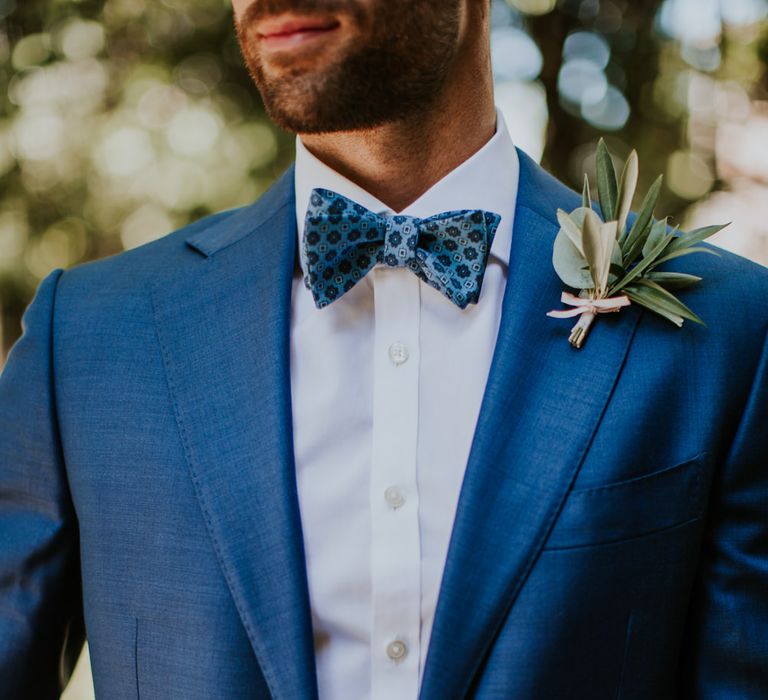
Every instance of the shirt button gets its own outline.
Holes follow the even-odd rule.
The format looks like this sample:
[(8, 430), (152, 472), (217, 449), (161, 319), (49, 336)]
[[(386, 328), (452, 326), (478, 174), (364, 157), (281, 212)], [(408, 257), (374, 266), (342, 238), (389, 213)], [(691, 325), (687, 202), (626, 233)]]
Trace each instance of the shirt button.
[(388, 350), (389, 357), (393, 364), (400, 365), (406, 362), (409, 358), (409, 352), (407, 346), (399, 342), (391, 344)]
[(401, 490), (395, 486), (391, 486), (385, 490), (384, 495), (386, 501), (389, 506), (394, 509), (398, 508), (405, 503), (406, 499)]
[(387, 656), (394, 661), (401, 661), (407, 654), (407, 645), (402, 640), (397, 640), (390, 642), (387, 646)]

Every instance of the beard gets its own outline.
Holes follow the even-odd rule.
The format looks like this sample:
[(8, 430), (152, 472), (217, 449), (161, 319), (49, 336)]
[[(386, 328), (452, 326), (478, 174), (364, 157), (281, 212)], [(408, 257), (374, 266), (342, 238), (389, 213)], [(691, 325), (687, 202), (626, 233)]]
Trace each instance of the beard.
[[(266, 112), (275, 123), (286, 131), (303, 134), (361, 130), (408, 119), (434, 104), (445, 84), (458, 50), (461, 17), (459, 0), (331, 0), (254, 0), (236, 25), (238, 40), (248, 70), (262, 97)], [(287, 13), (342, 15), (355, 30), (354, 40), (343, 43), (330, 57), (310, 62), (291, 61), (290, 57), (269, 61), (260, 51), (259, 40), (254, 27), (259, 20)]]

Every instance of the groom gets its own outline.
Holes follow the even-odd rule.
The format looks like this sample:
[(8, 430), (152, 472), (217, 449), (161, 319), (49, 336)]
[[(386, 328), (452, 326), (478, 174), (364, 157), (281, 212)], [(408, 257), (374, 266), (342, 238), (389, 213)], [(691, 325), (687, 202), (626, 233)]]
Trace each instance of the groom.
[(233, 0), (243, 56), (273, 120), (298, 135), (296, 164), (252, 206), (216, 214), (136, 250), (50, 275), (41, 283), (0, 381), (0, 668), (3, 698), (55, 698), (87, 633), (97, 698), (348, 700), (767, 698), (768, 690), (768, 273), (731, 254), (691, 256), (676, 267), (703, 276), (703, 283), (680, 294), (709, 324), (679, 328), (634, 305), (598, 320), (581, 351), (567, 345), (568, 324), (545, 317), (563, 291), (550, 263), (558, 208), (573, 210), (581, 200), (516, 149), (492, 100), (487, 0)]

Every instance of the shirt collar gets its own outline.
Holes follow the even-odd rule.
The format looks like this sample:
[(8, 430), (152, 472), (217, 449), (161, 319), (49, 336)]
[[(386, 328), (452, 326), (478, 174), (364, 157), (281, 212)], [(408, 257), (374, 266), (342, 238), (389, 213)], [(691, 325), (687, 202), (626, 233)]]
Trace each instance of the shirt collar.
[[(502, 114), (497, 108), (497, 126), (495, 134), (483, 147), (445, 176), (400, 213), (423, 218), (442, 212), (460, 209), (478, 209), (498, 213), (501, 217), (489, 254), (508, 267), (515, 207), (519, 177), (519, 159)], [(302, 242), (305, 216), (312, 190), (319, 187), (334, 191), (347, 197), (376, 213), (393, 214), (392, 210), (368, 192), (322, 162), (308, 150), (297, 135), (296, 140), (295, 182), (297, 227), (300, 247)]]

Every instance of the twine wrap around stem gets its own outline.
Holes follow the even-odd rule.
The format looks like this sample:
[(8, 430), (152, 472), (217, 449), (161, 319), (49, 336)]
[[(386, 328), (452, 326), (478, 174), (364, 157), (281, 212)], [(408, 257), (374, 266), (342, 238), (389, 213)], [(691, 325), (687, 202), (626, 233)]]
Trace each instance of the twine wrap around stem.
[(562, 310), (555, 310), (548, 312), (547, 316), (558, 318), (571, 318), (579, 315), (578, 321), (572, 329), (569, 338), (570, 344), (577, 348), (581, 347), (597, 314), (618, 312), (622, 308), (631, 304), (630, 299), (624, 295), (613, 297), (596, 299), (585, 297), (578, 297), (568, 292), (563, 292), (561, 296), (561, 302), (575, 308)]

